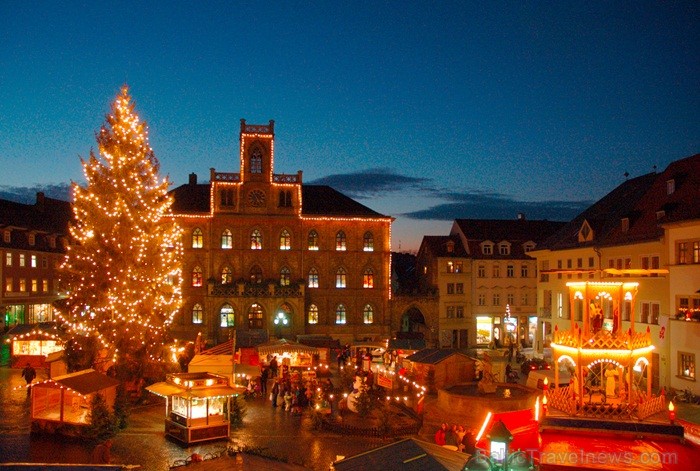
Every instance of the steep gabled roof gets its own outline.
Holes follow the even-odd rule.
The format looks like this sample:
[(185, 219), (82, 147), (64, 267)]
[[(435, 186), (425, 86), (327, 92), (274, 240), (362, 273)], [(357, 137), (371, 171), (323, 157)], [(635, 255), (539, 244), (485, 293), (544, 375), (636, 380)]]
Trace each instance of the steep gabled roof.
[(210, 183), (202, 184), (191, 183), (179, 186), (170, 192), (174, 200), (172, 207), (172, 212), (176, 214), (210, 213)]
[[(538, 245), (548, 237), (562, 228), (567, 223), (547, 220), (529, 220), (520, 218), (509, 220), (472, 219), (455, 219), (452, 229), (452, 234), (462, 236), (466, 239), (469, 252), (473, 258), (506, 259), (521, 259), (528, 256), (525, 251), (524, 244), (531, 241)], [(485, 241), (492, 241), (495, 245), (505, 240), (511, 244), (511, 249), (509, 255), (499, 255), (497, 248), (492, 255), (484, 255), (479, 245)]]
[[(433, 257), (467, 257), (468, 255), (459, 237), (455, 235), (449, 236), (424, 236), (418, 252), (420, 255), (427, 252)], [(451, 252), (449, 249), (450, 243), (453, 248)]]
[(345, 471), (356, 470), (360, 471), (380, 469), (384, 470), (421, 471), (460, 471), (466, 463), (468, 455), (455, 451), (449, 450), (439, 445), (412, 438), (408, 438), (362, 453), (342, 459), (333, 463), (333, 468), (339, 471)]
[(307, 216), (319, 216), (323, 215), (334, 216), (359, 217), (387, 217), (367, 207), (326, 185), (302, 185), (302, 215)]
[[(663, 235), (663, 224), (687, 220), (700, 219), (700, 153), (690, 157), (673, 162), (660, 174), (651, 173), (625, 181), (579, 215), (540, 245), (536, 249), (564, 250), (577, 247), (596, 246), (611, 246), (655, 240)], [(580, 242), (578, 235), (584, 221), (588, 222), (594, 232), (592, 240)], [(666, 183), (671, 180), (675, 182), (675, 191), (669, 194)], [(623, 228), (622, 219), (628, 219), (628, 228)]]

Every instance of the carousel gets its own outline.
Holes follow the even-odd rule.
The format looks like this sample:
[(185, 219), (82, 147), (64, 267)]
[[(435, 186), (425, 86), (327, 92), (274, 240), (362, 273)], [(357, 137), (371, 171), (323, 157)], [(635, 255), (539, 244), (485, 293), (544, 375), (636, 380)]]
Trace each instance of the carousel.
[[(568, 286), (570, 299), (570, 328), (566, 330), (555, 329), (551, 346), (555, 369), (555, 384), (559, 384), (560, 371), (568, 369), (571, 377), (569, 386), (548, 390), (545, 401), (550, 407), (571, 416), (584, 417), (626, 419), (644, 419), (664, 410), (666, 406), (663, 394), (655, 397), (652, 393), (652, 379), (651, 368), (653, 347), (648, 326), (643, 332), (636, 332), (634, 321), (634, 304), (639, 284), (635, 282), (569, 282)], [(626, 330), (622, 328), (622, 311), (629, 314), (629, 326)]]

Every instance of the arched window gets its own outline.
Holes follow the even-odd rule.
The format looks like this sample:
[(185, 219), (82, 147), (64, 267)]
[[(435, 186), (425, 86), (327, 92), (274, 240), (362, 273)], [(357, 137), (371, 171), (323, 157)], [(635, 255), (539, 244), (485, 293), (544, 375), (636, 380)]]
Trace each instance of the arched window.
[(291, 276), (289, 268), (285, 267), (282, 267), (280, 271), (280, 285), (283, 286), (289, 286), (290, 282)]
[(368, 268), (364, 271), (363, 276), (363, 288), (372, 288), (374, 287), (373, 278), (373, 272), (371, 268)]
[(220, 312), (220, 327), (234, 327), (235, 316), (233, 307), (227, 303), (221, 307)]
[(251, 268), (250, 273), (250, 282), (256, 284), (261, 284), (263, 280), (262, 269), (258, 266), (256, 265)]
[(249, 308), (248, 313), (248, 325), (250, 329), (263, 329), (263, 322), (264, 312), (262, 306), (256, 303)]
[(363, 309), (363, 323), (366, 324), (372, 324), (373, 322), (373, 309), (371, 305), (370, 304), (366, 304)]
[(308, 274), (308, 287), (311, 288), (318, 288), (319, 286), (319, 274), (317, 269), (315, 268), (311, 268)]
[(313, 250), (315, 251), (319, 250), (319, 237), (318, 233), (314, 230), (311, 230), (308, 235), (308, 250)]
[(203, 322), (203, 308), (201, 304), (197, 303), (193, 306), (192, 311), (192, 323), (195, 324), (202, 324)]
[(319, 317), (318, 308), (315, 304), (311, 304), (308, 309), (307, 318), (308, 325), (309, 324), (318, 324)]
[(221, 283), (227, 285), (225, 284), (229, 284), (233, 283), (233, 270), (229, 267), (224, 267), (222, 270), (221, 279)]
[(344, 251), (347, 249), (346, 242), (346, 236), (343, 230), (336, 233), (336, 250), (340, 251)]
[(262, 151), (259, 147), (255, 147), (251, 152), (250, 157), (250, 172), (253, 174), (262, 174)]
[(339, 304), (336, 308), (336, 324), (346, 324), (346, 309), (344, 305), (343, 304)]
[(347, 275), (345, 269), (341, 267), (337, 270), (336, 275), (336, 288), (346, 288), (347, 286), (346, 281)]
[(364, 234), (363, 245), (363, 249), (364, 251), (368, 251), (370, 252), (374, 250), (374, 241), (372, 233), (368, 231)]
[(192, 248), (202, 248), (203, 246), (203, 234), (201, 229), (199, 228), (195, 228), (192, 233)]
[(203, 284), (203, 273), (201, 267), (197, 266), (192, 270), (192, 276), (191, 278), (193, 287), (201, 287)]
[(251, 249), (256, 250), (261, 250), (262, 248), (262, 236), (259, 230), (256, 229), (251, 232), (250, 241), (250, 245)]
[(232, 234), (230, 230), (226, 229), (225, 229), (222, 234), (221, 241), (221, 248), (224, 249), (231, 249), (233, 245), (232, 240)]
[(290, 250), (291, 248), (291, 237), (289, 232), (286, 229), (281, 232), (280, 237), (280, 250)]

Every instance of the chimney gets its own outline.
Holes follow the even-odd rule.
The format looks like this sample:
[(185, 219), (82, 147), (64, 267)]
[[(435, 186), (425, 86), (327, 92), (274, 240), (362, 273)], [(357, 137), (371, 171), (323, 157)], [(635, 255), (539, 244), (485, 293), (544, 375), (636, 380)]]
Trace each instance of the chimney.
[(36, 205), (37, 209), (41, 212), (44, 210), (45, 206), (45, 196), (44, 192), (37, 192), (36, 197)]
[(525, 214), (523, 213), (518, 213), (517, 216), (517, 220), (524, 221), (525, 219)]
[(197, 183), (197, 175), (196, 173), (192, 173), (190, 174), (189, 175), (189, 185), (196, 185)]

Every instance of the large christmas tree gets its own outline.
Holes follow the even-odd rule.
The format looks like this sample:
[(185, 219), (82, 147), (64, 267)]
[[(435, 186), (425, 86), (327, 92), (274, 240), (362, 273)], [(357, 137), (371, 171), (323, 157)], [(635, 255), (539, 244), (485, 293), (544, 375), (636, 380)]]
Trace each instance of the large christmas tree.
[(169, 181), (158, 177), (159, 164), (148, 142), (147, 125), (139, 119), (127, 87), (123, 87), (97, 136), (99, 157), (91, 151), (88, 161), (81, 159), (87, 183), (85, 187), (73, 182), (74, 202), (74, 220), (71, 226), (71, 235), (76, 243), (68, 247), (67, 256), (61, 268), (61, 283), (69, 293), (61, 316), (76, 336), (73, 346), (96, 344), (119, 366), (123, 366), (127, 377), (142, 376), (145, 363), (159, 360), (168, 337), (168, 327), (181, 304), (180, 282), (182, 249), (180, 229), (170, 216), (172, 199), (167, 193)]

